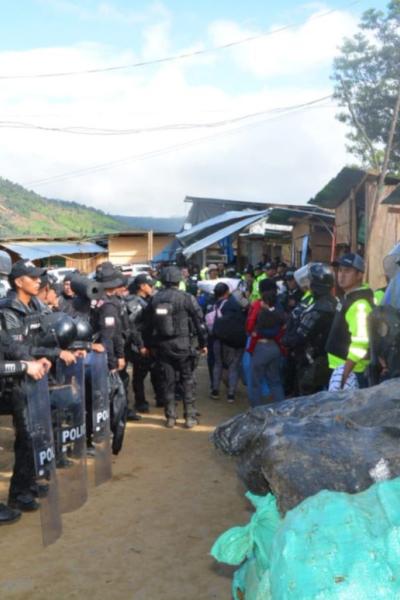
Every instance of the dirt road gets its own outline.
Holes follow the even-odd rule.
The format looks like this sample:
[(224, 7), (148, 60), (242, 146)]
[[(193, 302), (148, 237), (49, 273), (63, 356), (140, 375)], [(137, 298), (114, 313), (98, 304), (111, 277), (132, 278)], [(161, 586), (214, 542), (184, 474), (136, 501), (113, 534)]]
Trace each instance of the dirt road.
[[(247, 505), (231, 464), (216, 456), (208, 440), (209, 434), (217, 423), (246, 408), (244, 397), (231, 406), (222, 395), (219, 402), (208, 400), (207, 374), (205, 366), (199, 366), (198, 406), (201, 413), (201, 425), (193, 430), (184, 430), (182, 420), (174, 430), (165, 429), (161, 409), (155, 409), (139, 424), (129, 424), (123, 451), (113, 463), (113, 480), (97, 488), (91, 486), (88, 503), (78, 511), (63, 516), (63, 537), (44, 550), (41, 544), (38, 514), (25, 514), (19, 523), (0, 528), (0, 600), (70, 600), (74, 599), (109, 600), (230, 600), (231, 570), (215, 565), (208, 553), (217, 535), (232, 525), (246, 522), (248, 518)], [(0, 474), (1, 496), (5, 498), (11, 458), (12, 430), (7, 419), (3, 418), (0, 433)]]

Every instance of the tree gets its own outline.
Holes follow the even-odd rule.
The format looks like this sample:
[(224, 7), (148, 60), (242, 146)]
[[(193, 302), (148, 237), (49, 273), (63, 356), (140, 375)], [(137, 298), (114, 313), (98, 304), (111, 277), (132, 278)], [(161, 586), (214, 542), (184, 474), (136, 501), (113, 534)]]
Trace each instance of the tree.
[(388, 4), (387, 13), (373, 9), (366, 11), (362, 16), (358, 31), (352, 39), (346, 39), (340, 50), (341, 54), (334, 60), (333, 77), (335, 83), (334, 96), (344, 110), (336, 117), (351, 128), (347, 136), (349, 142), (347, 150), (361, 161), (362, 166), (384, 172), (388, 169), (393, 172), (400, 172), (400, 130), (398, 116), (398, 109), (400, 97), (400, 0), (393, 0)]

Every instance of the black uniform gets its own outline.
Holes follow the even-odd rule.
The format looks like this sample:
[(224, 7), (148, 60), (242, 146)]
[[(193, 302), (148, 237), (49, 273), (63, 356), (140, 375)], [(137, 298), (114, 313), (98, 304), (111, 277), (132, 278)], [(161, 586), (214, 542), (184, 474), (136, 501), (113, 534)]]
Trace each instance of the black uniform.
[(329, 383), (330, 372), (325, 347), (335, 314), (337, 301), (330, 293), (320, 296), (316, 295), (314, 303), (303, 310), (298, 316), (295, 327), (290, 328), (284, 337), (284, 343), (294, 354), (296, 361), (297, 382), (298, 392), (302, 395), (314, 393), (323, 389)]
[(145, 317), (149, 308), (150, 298), (145, 298), (137, 294), (131, 294), (126, 299), (126, 306), (128, 311), (128, 315), (130, 338), (127, 344), (127, 358), (133, 365), (133, 374), (132, 381), (135, 404), (135, 409), (140, 412), (147, 412), (149, 409), (149, 404), (146, 399), (145, 394), (144, 381), (149, 372), (155, 395), (157, 406), (163, 406), (163, 396), (161, 370), (159, 366), (152, 355), (144, 356), (139, 352), (143, 348), (151, 349), (152, 340), (152, 329)]
[(303, 294), (302, 290), (297, 287), (293, 289), (289, 289), (286, 285), (284, 291), (278, 295), (278, 299), (281, 305), (286, 313), (290, 313), (298, 306), (301, 301)]
[(96, 315), (96, 329), (98, 332), (98, 342), (104, 345), (107, 352), (108, 364), (109, 371), (117, 369), (118, 365), (118, 359), (124, 358), (124, 354), (125, 340), (123, 334), (123, 330), (121, 318), (121, 300), (116, 296), (110, 296), (106, 294), (98, 301), (95, 311)]
[[(41, 305), (37, 299), (33, 297), (28, 307), (17, 298), (15, 293), (11, 292), (5, 299), (0, 301), (1, 326), (9, 334), (11, 347), (6, 352), (6, 356), (23, 360), (30, 360), (44, 356), (50, 359), (56, 359), (60, 353), (60, 348), (45, 348), (40, 345), (40, 338), (43, 334), (40, 318), (41, 314)], [(18, 496), (29, 496), (35, 483), (32, 443), (27, 420), (27, 411), (26, 394), (23, 377), (8, 385), (5, 395), (11, 402), (11, 411), (16, 434), (14, 446), (15, 460), (9, 495), (11, 501)]]
[[(14, 446), (15, 457), (13, 474), (10, 487), (10, 499), (14, 498), (19, 495), (29, 493), (35, 482), (34, 477), (34, 465), (32, 443), (28, 427), (26, 403), (21, 402), (19, 407), (13, 405), (12, 391), (14, 386), (24, 380), (27, 367), (26, 363), (20, 362), (19, 358), (25, 356), (28, 352), (21, 344), (14, 342), (6, 332), (0, 330), (0, 414), (13, 414), (13, 420), (16, 431)], [(0, 503), (0, 522), (8, 522), (17, 519), (18, 513)]]
[(186, 419), (196, 419), (196, 410), (194, 405), (191, 336), (194, 331), (200, 347), (206, 347), (207, 337), (202, 312), (195, 297), (172, 286), (158, 292), (152, 299), (150, 305), (150, 317), (154, 335), (153, 343), (156, 349), (158, 359), (162, 366), (164, 381), (163, 387), (164, 391), (165, 412), (167, 419), (176, 419), (175, 385), (178, 377), (183, 387), (184, 415)]

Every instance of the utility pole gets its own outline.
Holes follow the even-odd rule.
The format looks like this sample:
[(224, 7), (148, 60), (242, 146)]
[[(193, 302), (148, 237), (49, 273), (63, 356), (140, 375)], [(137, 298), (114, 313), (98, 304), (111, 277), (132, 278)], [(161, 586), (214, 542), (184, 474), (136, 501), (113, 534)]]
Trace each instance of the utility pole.
[[(387, 144), (385, 149), (384, 158), (381, 171), (371, 204), (371, 214), (366, 225), (366, 230), (367, 236), (365, 241), (366, 247), (368, 243), (374, 220), (375, 220), (379, 204), (380, 196), (384, 189), (385, 180), (388, 169), (388, 166), (392, 150), (394, 137), (399, 116), (400, 108), (400, 86), (399, 84), (397, 95), (393, 116), (389, 132)], [(368, 281), (369, 269), (369, 260), (367, 260), (366, 271), (367, 282)]]

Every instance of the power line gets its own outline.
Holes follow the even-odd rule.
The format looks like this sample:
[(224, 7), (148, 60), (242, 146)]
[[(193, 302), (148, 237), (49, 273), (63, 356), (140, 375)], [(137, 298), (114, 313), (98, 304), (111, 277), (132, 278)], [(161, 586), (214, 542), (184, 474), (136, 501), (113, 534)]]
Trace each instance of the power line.
[(157, 126), (136, 128), (115, 129), (84, 127), (65, 127), (45, 126), (15, 121), (0, 121), (0, 128), (4, 128), (36, 130), (48, 132), (56, 132), (77, 135), (102, 136), (118, 136), (167, 131), (173, 130), (178, 131), (194, 129), (211, 128), (215, 128), (233, 124), (246, 120), (269, 114), (285, 112), (318, 104), (324, 101), (332, 98), (332, 94), (301, 104), (264, 110), (246, 114), (228, 119), (210, 122), (200, 123), (175, 123)]
[[(72, 71), (31, 74), (5, 75), (0, 75), (0, 80), (10, 80), (33, 79), (60, 77), (65, 77), (81, 75), (88, 75), (136, 68), (176, 61), (215, 52), (251, 42), (266, 37), (272, 36), (287, 30), (298, 27), (304, 23), (304, 20), (301, 23), (291, 24), (269, 31), (237, 40), (224, 44), (200, 50), (187, 52), (151, 60), (100, 68)], [(360, 3), (363, 0), (355, 0), (340, 7), (319, 14), (309, 19), (308, 22), (324, 18), (334, 13)]]
[(64, 180), (91, 174), (99, 172), (125, 164), (137, 162), (166, 154), (199, 144), (213, 139), (225, 137), (259, 125), (269, 121), (276, 120), (285, 116), (321, 107), (324, 105), (317, 104), (305, 106), (296, 110), (292, 110), (285, 113), (280, 113), (258, 121), (240, 126), (230, 130), (221, 132), (200, 138), (151, 151), (139, 155), (135, 155), (112, 161), (88, 167), (45, 178), (29, 181), (24, 183), (25, 186), (39, 186)]

